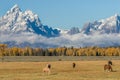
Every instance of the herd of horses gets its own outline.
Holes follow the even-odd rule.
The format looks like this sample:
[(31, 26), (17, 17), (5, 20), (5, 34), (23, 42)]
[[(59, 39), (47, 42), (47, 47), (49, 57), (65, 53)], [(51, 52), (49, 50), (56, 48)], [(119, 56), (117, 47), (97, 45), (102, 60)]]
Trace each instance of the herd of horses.
[[(113, 71), (112, 66), (113, 65), (112, 61), (108, 61), (108, 63), (104, 65), (104, 71), (111, 72)], [(50, 68), (51, 70), (51, 64), (47, 64), (45, 68), (43, 68), (43, 72), (49, 74), (51, 73)], [(72, 65), (73, 70), (76, 66), (76, 63), (74, 61), (72, 64)]]

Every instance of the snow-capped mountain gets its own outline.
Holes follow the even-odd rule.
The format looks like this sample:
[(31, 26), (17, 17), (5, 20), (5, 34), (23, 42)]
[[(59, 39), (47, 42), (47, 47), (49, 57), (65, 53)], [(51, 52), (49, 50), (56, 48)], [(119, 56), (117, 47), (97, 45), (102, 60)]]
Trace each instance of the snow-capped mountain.
[(106, 19), (101, 19), (103, 20), (96, 21), (92, 23), (90, 23), (90, 22), (85, 24), (82, 29), (82, 33), (88, 34), (101, 33), (99, 34), (103, 33), (101, 34), (108, 33), (106, 34), (115, 33), (120, 33), (120, 16), (118, 14), (114, 14), (116, 15), (110, 17)]
[(43, 26), (37, 14), (34, 14), (32, 11), (28, 10), (24, 11), (26, 12), (22, 12), (22, 10), (17, 6), (19, 5), (14, 5), (5, 15), (0, 18), (0, 33), (22, 33), (24, 32), (36, 34), (48, 37), (52, 37), (59, 36), (59, 30), (55, 29), (52, 28), (44, 25)]
[(23, 12), (18, 6), (19, 5), (16, 5), (8, 11), (7, 12), (5, 15), (0, 18), (0, 43), (3, 43), (8, 44), (9, 47), (17, 46), (20, 47), (27, 47), (25, 46), (36, 47), (48, 48), (55, 47), (61, 47), (65, 46), (69, 47), (71, 46), (78, 47), (97, 46), (103, 47), (112, 46), (120, 46), (120, 16), (118, 15), (117, 14), (106, 19), (104, 19), (92, 22), (89, 22), (84, 25), (82, 29), (80, 29), (76, 27), (74, 27), (69, 30), (54, 29), (48, 26), (43, 25), (40, 20), (38, 16), (31, 11), (29, 10), (27, 10)]

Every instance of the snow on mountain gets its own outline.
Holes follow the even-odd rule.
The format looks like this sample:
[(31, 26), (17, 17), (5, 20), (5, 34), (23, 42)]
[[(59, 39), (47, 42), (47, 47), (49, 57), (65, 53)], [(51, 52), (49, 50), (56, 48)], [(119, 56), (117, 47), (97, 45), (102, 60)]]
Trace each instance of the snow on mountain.
[(0, 32), (3, 33), (7, 33), (5, 32), (10, 33), (12, 32), (17, 33), (26, 32), (33, 33), (44, 36), (49, 37), (59, 36), (59, 30), (55, 29), (52, 28), (44, 25), (43, 26), (37, 14), (34, 14), (32, 11), (28, 10), (24, 11), (26, 12), (22, 12), (20, 8), (19, 9), (18, 5), (14, 5), (5, 15), (0, 18)]
[(115, 33), (120, 33), (120, 16), (118, 14), (114, 14), (116, 15), (110, 17), (106, 19), (101, 19), (103, 20), (96, 21), (92, 23), (90, 23), (90, 22), (85, 24), (82, 29), (82, 33), (89, 34), (100, 33), (101, 34), (108, 33), (106, 34)]
[[(25, 47), (25, 46), (36, 47), (48, 48), (55, 47), (61, 47), (65, 46), (70, 47), (72, 46), (77, 47), (98, 46), (102, 47), (113, 46), (120, 46), (120, 16), (118, 15), (117, 14), (106, 19), (99, 20), (92, 23), (90, 22), (86, 23), (81, 30), (78, 28), (74, 27), (69, 30), (54, 29), (46, 25), (43, 25), (40, 20), (37, 14), (34, 14), (32, 11), (28, 10), (27, 10), (23, 12), (22, 11), (18, 6), (19, 5), (16, 5), (8, 11), (7, 12), (5, 15), (0, 18), (0, 43), (5, 43), (9, 45), (7, 46), (14, 47), (12, 46)], [(116, 34), (113, 34), (114, 33)]]

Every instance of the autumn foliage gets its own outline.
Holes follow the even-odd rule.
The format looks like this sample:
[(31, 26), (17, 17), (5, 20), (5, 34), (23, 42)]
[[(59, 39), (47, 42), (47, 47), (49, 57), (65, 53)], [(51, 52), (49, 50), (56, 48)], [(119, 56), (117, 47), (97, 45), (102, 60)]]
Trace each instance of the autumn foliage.
[(34, 48), (28, 47), (22, 48), (16, 47), (12, 47), (10, 48), (6, 46), (8, 45), (4, 44), (0, 44), (0, 56), (120, 56), (120, 47), (104, 47), (106, 48), (98, 47), (88, 47), (80, 48), (68, 47), (70, 48), (66, 47), (52, 48), (42, 49), (44, 48)]

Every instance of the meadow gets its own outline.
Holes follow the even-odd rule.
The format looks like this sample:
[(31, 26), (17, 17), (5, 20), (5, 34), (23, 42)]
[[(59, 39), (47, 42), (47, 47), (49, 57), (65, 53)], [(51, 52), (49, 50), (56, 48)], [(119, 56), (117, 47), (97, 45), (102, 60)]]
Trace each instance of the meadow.
[[(105, 72), (103, 68), (104, 64), (108, 63), (107, 62), (107, 60), (94, 60), (90, 59), (92, 60), (76, 60), (56, 61), (58, 60), (54, 61), (8, 61), (0, 62), (0, 80), (120, 80), (120, 60), (112, 60), (113, 64), (113, 66), (112, 66), (114, 71), (112, 72)], [(52, 66), (51, 67), (51, 74), (49, 75), (43, 73), (43, 69), (49, 62)], [(76, 67), (74, 70), (72, 67), (72, 63), (74, 62), (76, 63)]]

